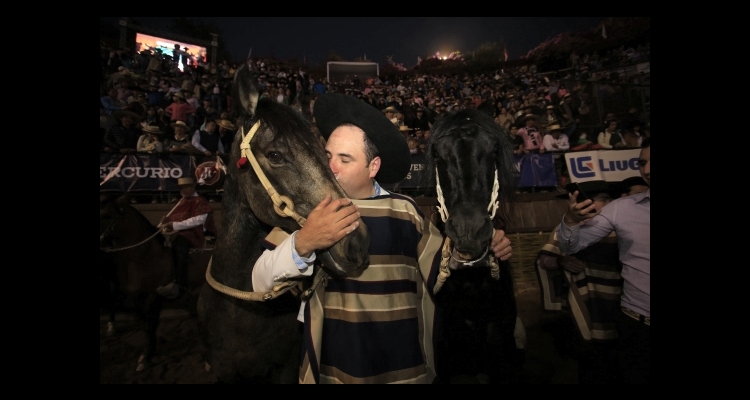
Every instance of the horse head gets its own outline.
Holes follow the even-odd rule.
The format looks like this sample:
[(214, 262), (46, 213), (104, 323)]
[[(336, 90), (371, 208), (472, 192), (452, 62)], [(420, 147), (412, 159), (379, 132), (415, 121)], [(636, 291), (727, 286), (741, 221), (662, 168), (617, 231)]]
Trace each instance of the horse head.
[(100, 193), (100, 247), (110, 246), (115, 238), (115, 229), (118, 222), (125, 213), (124, 206), (129, 203), (129, 196), (127, 193), (120, 196), (116, 196), (112, 194), (104, 193)]
[[(233, 183), (237, 185), (238, 195), (260, 221), (270, 226), (280, 227), (289, 232), (299, 229), (308, 215), (329, 192), (335, 199), (347, 196), (331, 172), (321, 137), (313, 131), (311, 122), (299, 111), (267, 98), (259, 99), (259, 94), (253, 82), (249, 64), (243, 64), (235, 74), (233, 91), (237, 106), (234, 111), (238, 117), (238, 130), (230, 155), (228, 175), (234, 175)], [(369, 264), (369, 235), (364, 223), (355, 231), (319, 255), (328, 270), (338, 275), (346, 275), (366, 268)]]
[(507, 218), (509, 201), (514, 189), (514, 168), (511, 143), (508, 134), (486, 113), (473, 109), (466, 109), (445, 115), (433, 125), (426, 152), (426, 169), (435, 172), (434, 178), (438, 196), (440, 214), (444, 223), (444, 231), (454, 245), (456, 259), (465, 262), (481, 259), (487, 254), (494, 228), (494, 217)]

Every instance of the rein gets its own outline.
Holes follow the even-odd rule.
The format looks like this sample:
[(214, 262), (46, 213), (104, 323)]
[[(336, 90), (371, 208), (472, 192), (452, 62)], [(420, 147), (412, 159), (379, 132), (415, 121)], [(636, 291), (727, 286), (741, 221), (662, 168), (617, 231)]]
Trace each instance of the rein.
[[(440, 290), (450, 274), (449, 262), (451, 258), (465, 267), (469, 267), (478, 261), (481, 260), (488, 254), (490, 245), (485, 250), (483, 254), (476, 259), (467, 261), (457, 259), (454, 255), (456, 249), (451, 247), (451, 242), (450, 238), (446, 237), (442, 252), (442, 256), (440, 269), (434, 289), (435, 294)], [(495, 167), (494, 182), (491, 197), (487, 210), (490, 215), (490, 221), (494, 218), (499, 205), (498, 196), (499, 190), (498, 171)], [(439, 175), (437, 167), (435, 169), (437, 199), (439, 204), (437, 208), (441, 216), (442, 221), (447, 222), (449, 215), (445, 202), (439, 180)], [(496, 259), (493, 254), (489, 255), (490, 270), (492, 278), (499, 280), (499, 266)], [(493, 237), (495, 230), (493, 227)]]
[[(252, 167), (274, 204), (274, 212), (283, 217), (291, 217), (302, 227), (307, 220), (294, 211), (294, 203), (288, 196), (280, 195), (269, 181), (259, 165), (250, 148), (250, 142), (260, 127), (260, 119), (251, 128), (247, 135), (244, 134), (244, 127), (240, 128), (243, 139), (240, 145), (242, 157), (250, 162)], [(206, 282), (214, 289), (224, 294), (241, 300), (258, 301), (266, 301), (272, 299), (297, 287), (302, 282), (291, 280), (285, 281), (273, 287), (270, 292), (251, 292), (234, 289), (219, 282), (210, 275), (212, 256), (206, 271)], [(306, 297), (310, 296), (319, 283), (325, 279), (326, 275), (321, 267), (316, 271), (312, 286), (301, 294)]]
[[(157, 231), (150, 236), (143, 240), (135, 244), (119, 248), (104, 248), (100, 247), (101, 250), (107, 252), (115, 252), (130, 249), (138, 246), (147, 242), (158, 235), (160, 233), (162, 233), (161, 227), (164, 225), (160, 224), (157, 227)], [(105, 238), (107, 233), (112, 230), (115, 224), (119, 220), (120, 215), (118, 215), (109, 226), (100, 236), (100, 242)], [(182, 202), (182, 198), (166, 215), (169, 216), (176, 208)]]

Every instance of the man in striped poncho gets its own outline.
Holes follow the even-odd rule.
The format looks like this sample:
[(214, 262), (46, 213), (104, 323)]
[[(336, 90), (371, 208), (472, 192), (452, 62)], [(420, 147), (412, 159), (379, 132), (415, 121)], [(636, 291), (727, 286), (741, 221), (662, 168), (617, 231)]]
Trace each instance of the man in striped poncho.
[[(410, 154), (405, 140), (396, 127), (379, 111), (361, 100), (338, 93), (329, 93), (315, 100), (314, 114), (320, 133), (325, 137), (329, 164), (338, 181), (351, 199), (323, 200), (309, 215), (303, 228), (294, 232), (284, 232), (277, 228), (267, 238), (267, 249), (256, 263), (253, 272), (254, 291), (267, 291), (280, 281), (313, 275), (316, 250), (328, 248), (364, 222), (370, 234), (370, 266), (359, 275), (342, 278), (330, 277), (317, 287), (312, 297), (302, 305), (298, 319), (304, 323), (304, 340), (300, 371), (300, 383), (432, 383), (435, 377), (434, 353), (432, 336), (435, 307), (431, 297), (439, 267), (443, 237), (422, 213), (411, 198), (386, 191), (378, 183), (394, 183), (402, 180), (410, 169)], [(511, 254), (510, 242), (499, 229), (492, 241), (492, 251), (498, 259), (507, 260)]]

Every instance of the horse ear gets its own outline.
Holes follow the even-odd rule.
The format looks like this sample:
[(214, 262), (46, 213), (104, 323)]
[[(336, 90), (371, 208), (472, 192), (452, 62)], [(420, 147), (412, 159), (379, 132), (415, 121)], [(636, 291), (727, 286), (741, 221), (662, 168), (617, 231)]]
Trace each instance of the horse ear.
[(258, 91), (252, 80), (251, 68), (249, 63), (243, 63), (235, 73), (234, 82), (234, 86), (236, 89), (236, 97), (239, 101), (243, 110), (253, 116), (255, 115), (255, 110), (257, 106), (259, 95)]

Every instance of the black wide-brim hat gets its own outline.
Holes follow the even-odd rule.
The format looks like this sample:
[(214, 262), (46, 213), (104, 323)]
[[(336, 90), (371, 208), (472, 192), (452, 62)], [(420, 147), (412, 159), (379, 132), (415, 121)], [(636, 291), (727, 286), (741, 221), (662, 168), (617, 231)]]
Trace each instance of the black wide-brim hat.
[(411, 158), (408, 146), (404, 137), (397, 128), (381, 111), (360, 99), (340, 93), (328, 93), (315, 100), (313, 115), (319, 130), (326, 141), (339, 125), (350, 123), (362, 129), (377, 148), (381, 162), (381, 166), (375, 178), (380, 183), (397, 183), (404, 179), (411, 166)]

